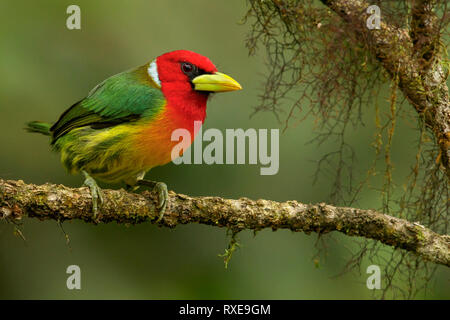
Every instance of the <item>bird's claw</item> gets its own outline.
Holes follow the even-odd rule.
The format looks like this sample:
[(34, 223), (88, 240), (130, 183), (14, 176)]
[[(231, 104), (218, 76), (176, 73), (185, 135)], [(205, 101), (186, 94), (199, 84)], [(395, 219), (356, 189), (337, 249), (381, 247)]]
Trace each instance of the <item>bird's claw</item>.
[(156, 222), (159, 222), (162, 218), (165, 212), (167, 206), (168, 196), (168, 191), (167, 186), (165, 183), (161, 182), (157, 182), (153, 189), (155, 191), (158, 193), (158, 209), (160, 214)]
[(87, 172), (83, 171), (83, 173), (85, 177), (84, 185), (86, 186), (90, 189), (92, 200), (92, 208), (94, 219), (98, 216), (97, 215), (99, 208), (103, 203), (103, 194), (101, 189), (97, 184), (96, 182)]
[(160, 222), (163, 217), (167, 206), (168, 198), (168, 189), (166, 184), (162, 182), (157, 182), (146, 180), (139, 180), (137, 183), (138, 185), (143, 186), (152, 187), (152, 191), (157, 192), (158, 196), (158, 201), (157, 208), (159, 212), (159, 216), (156, 222)]

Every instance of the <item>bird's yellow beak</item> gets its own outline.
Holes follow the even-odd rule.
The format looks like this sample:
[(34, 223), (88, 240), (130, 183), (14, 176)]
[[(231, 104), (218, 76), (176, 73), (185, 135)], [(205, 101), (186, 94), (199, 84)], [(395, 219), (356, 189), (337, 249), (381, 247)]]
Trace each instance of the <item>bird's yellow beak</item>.
[(225, 92), (238, 90), (242, 89), (241, 85), (235, 80), (229, 76), (219, 72), (212, 74), (204, 74), (196, 77), (191, 81), (194, 85), (194, 89), (198, 91), (221, 92)]

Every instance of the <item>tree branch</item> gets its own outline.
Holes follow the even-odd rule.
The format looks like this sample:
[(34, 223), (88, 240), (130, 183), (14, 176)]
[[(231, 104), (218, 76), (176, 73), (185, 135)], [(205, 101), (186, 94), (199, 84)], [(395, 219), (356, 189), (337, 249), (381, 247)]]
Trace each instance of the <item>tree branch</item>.
[[(434, 28), (434, 23), (432, 7), (435, 1), (429, 0), (417, 0), (413, 11), (417, 13), (413, 23), (413, 27), (411, 31), (415, 38), (411, 40), (410, 31), (393, 26), (383, 19), (382, 12), (380, 29), (368, 29), (365, 22), (369, 16), (366, 12), (369, 3), (364, 0), (321, 0), (321, 2), (337, 13), (348, 25), (362, 43), (366, 44), (374, 55), (393, 79), (398, 79), (399, 87), (417, 111), (424, 119), (426, 124), (433, 132), (441, 151), (438, 159), (445, 169), (447, 176), (450, 182), (450, 102), (448, 88), (446, 82), (448, 75), (444, 70), (439, 57), (435, 56), (436, 46), (436, 37), (432, 32)], [(432, 66), (424, 68), (423, 54), (417, 55), (417, 48), (422, 54), (424, 46), (430, 48), (431, 44), (435, 44), (431, 50), (425, 51), (434, 57)]]
[[(225, 227), (237, 232), (242, 230), (281, 229), (288, 229), (293, 231), (325, 233), (336, 231), (352, 236), (358, 236), (376, 240), (388, 245), (409, 251), (426, 260), (439, 264), (450, 266), (450, 235), (440, 235), (421, 225), (375, 211), (344, 207), (337, 207), (325, 204), (304, 204), (296, 201), (278, 202), (267, 200), (253, 200), (242, 198), (236, 200), (217, 197), (192, 197), (171, 192), (165, 215), (159, 224), (171, 228), (179, 224), (198, 223), (219, 227)], [(87, 188), (70, 188), (60, 185), (48, 184), (40, 185), (26, 184), (22, 181), (0, 180), (0, 217), (9, 221), (21, 219), (26, 216), (43, 220), (50, 219), (60, 221), (78, 219), (91, 223), (104, 223), (114, 221), (121, 224), (131, 223), (154, 222), (158, 216), (155, 205), (156, 201), (155, 195), (145, 191), (141, 194), (128, 193), (123, 190), (104, 190), (104, 203), (95, 222), (91, 210), (91, 197)]]
[(420, 62), (424, 69), (430, 66), (435, 56), (435, 49), (439, 42), (439, 33), (436, 24), (438, 19), (433, 11), (436, 5), (436, 0), (413, 0), (411, 15), (411, 27), (410, 34), (414, 47), (415, 55)]

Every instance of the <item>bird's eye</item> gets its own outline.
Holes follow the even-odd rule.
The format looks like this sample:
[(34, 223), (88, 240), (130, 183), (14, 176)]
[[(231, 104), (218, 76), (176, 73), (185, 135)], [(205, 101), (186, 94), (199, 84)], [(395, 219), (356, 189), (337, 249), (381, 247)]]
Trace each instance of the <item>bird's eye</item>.
[(195, 66), (190, 63), (186, 62), (184, 62), (181, 64), (181, 68), (184, 74), (185, 73), (187, 75), (191, 75), (194, 70), (195, 70)]

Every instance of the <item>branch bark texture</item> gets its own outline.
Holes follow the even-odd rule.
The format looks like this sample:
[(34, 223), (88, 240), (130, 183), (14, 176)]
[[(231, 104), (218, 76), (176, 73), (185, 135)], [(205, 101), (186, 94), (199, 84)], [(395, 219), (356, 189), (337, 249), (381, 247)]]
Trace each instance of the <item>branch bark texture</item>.
[[(269, 200), (251, 200), (247, 198), (233, 199), (226, 199), (218, 197), (192, 197), (170, 191), (166, 214), (158, 224), (171, 228), (180, 224), (197, 223), (220, 227), (225, 227), (237, 232), (242, 230), (287, 229), (297, 232), (316, 233), (340, 232), (350, 236), (358, 236), (376, 240), (388, 245), (406, 250), (432, 262), (450, 267), (450, 236), (438, 234), (420, 224), (397, 218), (372, 210), (367, 210), (345, 207), (337, 207), (323, 203), (317, 204), (305, 204), (295, 201), (278, 202)], [(59, 221), (79, 219), (89, 223), (105, 223), (114, 221), (120, 224), (131, 224), (156, 221), (159, 214), (156, 209), (156, 195), (146, 191), (141, 194), (127, 192), (123, 190), (104, 190), (104, 203), (95, 221), (91, 209), (92, 203), (90, 193), (87, 188), (69, 188), (61, 185), (47, 184), (41, 185), (27, 184), (22, 181), (0, 180), (0, 218), (8, 221), (21, 219), (27, 217), (43, 220), (53, 219)]]

